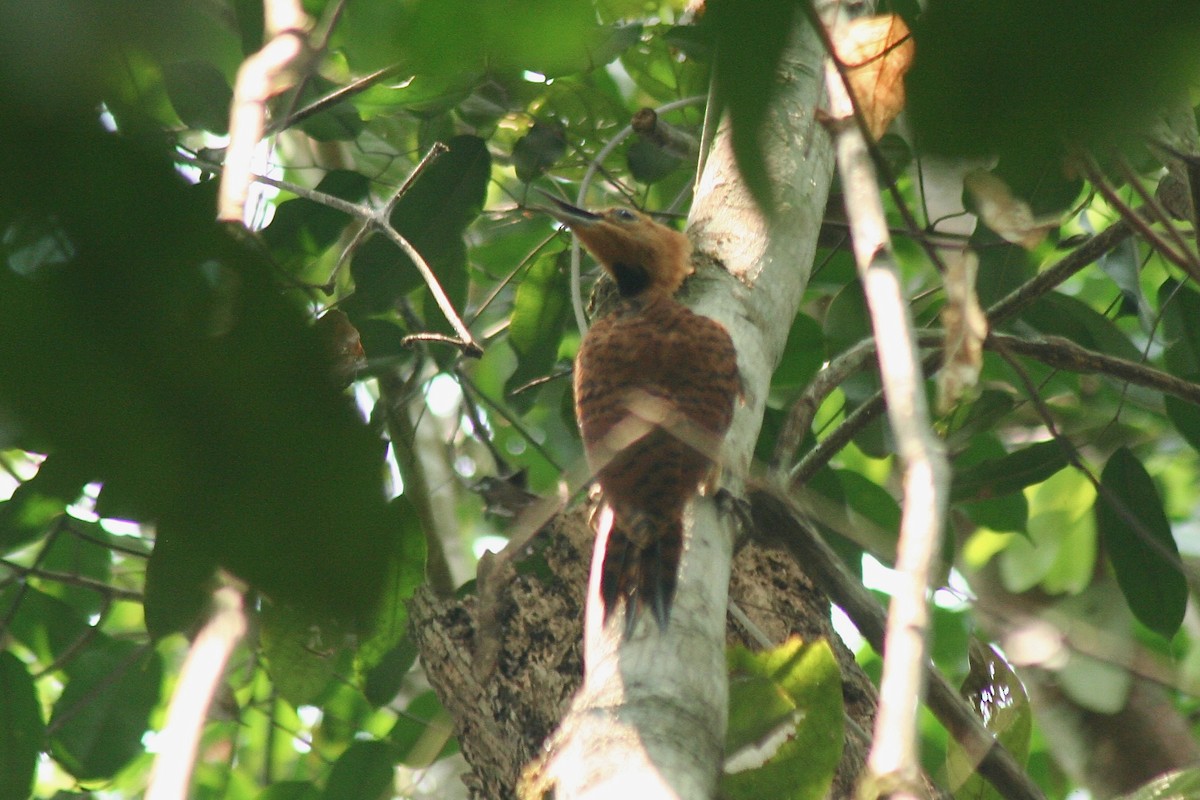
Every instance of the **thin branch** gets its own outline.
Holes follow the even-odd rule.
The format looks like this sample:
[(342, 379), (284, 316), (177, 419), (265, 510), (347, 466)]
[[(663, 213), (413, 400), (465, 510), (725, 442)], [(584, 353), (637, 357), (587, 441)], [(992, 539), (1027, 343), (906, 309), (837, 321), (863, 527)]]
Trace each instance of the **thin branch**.
[[(1127, 219), (1122, 218), (1069, 253), (1056, 263), (1017, 288), (987, 309), (989, 326), (993, 329), (1018, 315), (1037, 300), (1118, 246), (1133, 234), (1133, 228)], [(863, 429), (881, 415), (886, 407), (882, 392), (878, 392), (852, 411), (837, 429), (821, 440), (791, 469), (787, 480), (793, 485), (802, 485), (822, 468)], [(940, 367), (940, 354), (933, 354), (927, 358), (923, 365), (925, 372), (930, 375)], [(802, 396), (798, 401), (819, 407), (825, 396)], [(828, 393), (837, 385), (820, 381), (817, 385)], [(788, 462), (780, 462), (779, 467), (784, 468)]]
[(244, 224), (246, 202), (253, 176), (252, 163), (255, 151), (264, 134), (267, 101), (272, 97), (293, 84), (296, 73), (304, 71), (312, 54), (309, 47), (307, 30), (311, 23), (298, 0), (265, 0), (264, 5), (264, 34), (267, 41), (258, 52), (246, 58), (238, 70), (230, 112), (230, 136), (218, 196), (218, 220)]
[(826, 67), (832, 134), (850, 222), (856, 263), (871, 317), (889, 418), (903, 469), (903, 502), (895, 569), (900, 579), (892, 594), (887, 623), (886, 642), (873, 741), (868, 758), (869, 777), (860, 785), (880, 794), (914, 799), (922, 794), (918, 745), (918, 711), (925, 693), (930, 618), (928, 608), (932, 566), (938, 553), (948, 505), (950, 471), (940, 441), (934, 435), (926, 402), (913, 326), (891, 246), (873, 163), (863, 126), (852, 123), (861, 114), (836, 58), (831, 56)]
[(774, 470), (791, 463), (800, 444), (810, 428), (817, 411), (826, 397), (852, 375), (861, 369), (875, 358), (875, 344), (873, 339), (867, 339), (852, 347), (834, 359), (817, 374), (790, 408), (775, 448), (769, 467)]
[(185, 800), (198, 746), (209, 708), (232, 650), (245, 634), (247, 627), (241, 592), (231, 585), (219, 587), (213, 594), (213, 613), (190, 647), (168, 708), (166, 722), (159, 736), (161, 745), (154, 763), (145, 796), (146, 800)]
[(1047, 337), (1032, 340), (1003, 334), (991, 333), (984, 347), (1001, 352), (1007, 351), (1030, 357), (1050, 366), (1081, 374), (1099, 373), (1171, 395), (1200, 406), (1200, 384), (1180, 379), (1160, 370), (1134, 362), (1092, 351), (1062, 337)]
[(0, 566), (5, 568), (22, 577), (32, 577), (64, 584), (94, 591), (106, 597), (137, 602), (142, 602), (144, 595), (140, 592), (119, 588), (98, 580), (75, 574), (46, 570), (35, 567), (25, 567), (0, 557)]
[(266, 128), (265, 136), (270, 136), (290, 128), (363, 92), (377, 84), (383, 79), (395, 73), (397, 67), (389, 66), (357, 79), (335, 90), (303, 107), (272, 123)]
[(1069, 464), (1091, 483), (1099, 498), (1103, 499), (1124, 521), (1145, 545), (1156, 551), (1159, 556), (1175, 567), (1186, 577), (1192, 577), (1178, 554), (1172, 552), (1148, 530), (1140, 518), (1118, 497), (1109, 490), (1084, 462), (1073, 442), (1059, 431), (1052, 415), (1023, 366), (1001, 345), (997, 343), (996, 350), (1017, 376), (1024, 389), (1029, 400), (1053, 438), (1061, 447)]
[(1090, 238), (1055, 264), (1040, 273), (986, 309), (989, 325), (993, 329), (1016, 316), (1038, 299), (1115, 248), (1134, 233), (1134, 229), (1131, 220), (1139, 217), (1141, 213), (1139, 209), (1128, 216), (1124, 216), (1100, 233)]
[(448, 147), (440, 141), (435, 142), (398, 189), (394, 192), (379, 210), (371, 209), (369, 219), (355, 233), (351, 240), (343, 250), (332, 270), (323, 288), (326, 294), (330, 294), (334, 291), (339, 273), (360, 245), (364, 243), (375, 226), (390, 225), (391, 214), (397, 202), (411, 187), (415, 181), (433, 161), (448, 151)]
[[(482, 355), (483, 351), (454, 309), (432, 269), (411, 243), (391, 225), (386, 216), (382, 217), (373, 209), (366, 205), (354, 203), (320, 191), (301, 186), (292, 182), (260, 175), (251, 175), (252, 179), (266, 185), (273, 186), (362, 220), (377, 228), (409, 257), (418, 270), (442, 312), (459, 337), (455, 345), (467, 356), (476, 357)], [(206, 160), (179, 155), (179, 162), (210, 171), (220, 171), (220, 166)]]
[(1179, 252), (1151, 226), (1147, 219), (1149, 212), (1143, 208), (1143, 213), (1134, 212), (1119, 195), (1090, 155), (1082, 159), (1083, 167), (1090, 180), (1104, 198), (1127, 220), (1134, 226), (1141, 235), (1169, 261), (1182, 269), (1195, 281), (1200, 283), (1200, 268), (1196, 264), (1188, 251)]
[(1193, 276), (1200, 271), (1200, 263), (1194, 250), (1184, 238), (1172, 220), (1171, 216), (1155, 196), (1146, 189), (1141, 179), (1132, 168), (1124, 154), (1117, 154), (1116, 165), (1123, 178), (1141, 199), (1148, 214), (1165, 228), (1168, 236), (1180, 254), (1193, 266), (1188, 272)]

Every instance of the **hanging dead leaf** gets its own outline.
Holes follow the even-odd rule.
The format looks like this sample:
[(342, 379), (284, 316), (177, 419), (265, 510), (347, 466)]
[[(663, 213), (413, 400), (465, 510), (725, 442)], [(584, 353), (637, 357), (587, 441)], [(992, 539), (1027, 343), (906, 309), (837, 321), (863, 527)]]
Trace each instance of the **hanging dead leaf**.
[(978, 266), (978, 258), (973, 251), (964, 249), (947, 255), (944, 282), (946, 301), (941, 313), (944, 330), (944, 364), (938, 375), (938, 395), (937, 404), (939, 413), (946, 413), (977, 386), (982, 364), (982, 347), (988, 333), (987, 319), (979, 303), (975, 290), (975, 282)]
[[(909, 29), (901, 17), (890, 14), (863, 18), (853, 21), (834, 31), (834, 45), (837, 56), (846, 67), (850, 86), (865, 118), (872, 137), (878, 140), (905, 105), (904, 76), (912, 62), (915, 48)], [(834, 114), (839, 117), (835, 106)]]
[(1023, 200), (1014, 196), (1003, 180), (984, 170), (973, 170), (964, 176), (964, 185), (974, 197), (977, 212), (987, 226), (1005, 240), (1029, 250), (1036, 248), (1045, 238), (1047, 232), (1061, 224), (1057, 216), (1036, 218), (1030, 206)]

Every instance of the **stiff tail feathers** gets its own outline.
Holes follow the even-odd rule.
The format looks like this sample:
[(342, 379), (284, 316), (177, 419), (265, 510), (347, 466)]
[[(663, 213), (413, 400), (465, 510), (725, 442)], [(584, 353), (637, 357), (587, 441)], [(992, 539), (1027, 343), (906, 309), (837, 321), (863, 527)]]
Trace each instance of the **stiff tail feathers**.
[(616, 518), (608, 538), (602, 570), (600, 588), (605, 620), (609, 619), (622, 599), (626, 607), (625, 636), (630, 638), (638, 618), (644, 609), (649, 609), (662, 630), (666, 630), (675, 593), (683, 542), (682, 519), (653, 515), (640, 515), (632, 522)]

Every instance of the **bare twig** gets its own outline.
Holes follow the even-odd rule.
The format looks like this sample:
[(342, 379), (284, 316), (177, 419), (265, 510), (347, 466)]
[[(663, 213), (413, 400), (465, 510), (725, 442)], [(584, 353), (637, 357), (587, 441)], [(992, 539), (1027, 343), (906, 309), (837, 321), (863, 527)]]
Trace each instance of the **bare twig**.
[(390, 217), (398, 200), (409, 190), (415, 181), (433, 161), (449, 150), (443, 142), (435, 142), (428, 152), (415, 167), (403, 183), (389, 198), (381, 208), (371, 210), (370, 217), (362, 227), (358, 229), (339, 257), (323, 289), (328, 294), (332, 293), (336, 286), (337, 276), (359, 246), (363, 244), (375, 227), (390, 226)]
[(213, 597), (213, 614), (191, 645), (168, 709), (166, 722), (160, 734), (160, 747), (153, 767), (145, 796), (146, 800), (185, 800), (201, 733), (214, 695), (232, 650), (245, 633), (247, 625), (240, 591), (230, 584), (215, 590)]
[(1106, 200), (1154, 247), (1169, 261), (1182, 269), (1195, 281), (1200, 282), (1200, 269), (1188, 250), (1177, 251), (1170, 241), (1158, 234), (1147, 220), (1149, 210), (1134, 211), (1120, 196), (1091, 156), (1087, 156), (1082, 159), (1082, 165), (1092, 183)]
[(869, 338), (852, 347), (833, 360), (817, 374), (790, 408), (771, 460), (770, 468), (774, 470), (791, 463), (799, 446), (810, 427), (820, 405), (829, 394), (851, 375), (873, 360), (875, 355), (875, 341)]
[(1178, 397), (1200, 406), (1200, 384), (1180, 379), (1162, 371), (1134, 362), (1092, 351), (1062, 337), (1047, 337), (1032, 340), (993, 332), (984, 346), (990, 349), (1020, 354), (1057, 368), (1081, 374), (1098, 373)]
[[(45, 570), (35, 566), (31, 567), (25, 567), (5, 559), (0, 559), (0, 566), (22, 577), (33, 577), (77, 587), (92, 590), (106, 597), (139, 602), (143, 601), (143, 596), (141, 592), (119, 588), (104, 582), (81, 575), (70, 573)], [(20, 595), (15, 600), (19, 603)]]
[(880, 794), (916, 799), (921, 793), (918, 741), (918, 710), (925, 693), (929, 622), (928, 601), (931, 569), (939, 549), (948, 501), (950, 472), (939, 440), (933, 433), (926, 404), (913, 327), (891, 248), (874, 168), (863, 128), (856, 124), (857, 104), (833, 57), (825, 69), (834, 141), (858, 270), (871, 315), (891, 427), (903, 467), (903, 499), (896, 567), (900, 579), (890, 601), (880, 695), (872, 745), (868, 758), (869, 775), (864, 786)]
[(1149, 217), (1157, 221), (1164, 227), (1169, 238), (1180, 254), (1193, 266), (1188, 272), (1193, 276), (1200, 272), (1200, 263), (1194, 250), (1175, 225), (1170, 214), (1153, 194), (1147, 190), (1142, 181), (1123, 154), (1118, 154), (1115, 160), (1117, 168), (1126, 182), (1142, 200), (1144, 209)]
[(392, 66), (383, 68), (355, 80), (335, 90), (303, 107), (272, 123), (266, 128), (265, 135), (269, 136), (288, 129), (365, 91), (394, 73), (396, 68)]
[[(455, 344), (466, 355), (478, 358), (483, 352), (453, 307), (430, 266), (408, 240), (393, 227), (386, 215), (380, 216), (376, 210), (368, 206), (347, 201), (341, 198), (287, 181), (260, 175), (251, 174), (251, 180), (282, 189), (364, 221), (367, 225), (376, 227), (410, 258), (425, 282), (443, 314), (458, 336), (458, 340), (446, 339)], [(210, 171), (219, 171), (221, 167), (203, 159), (178, 157), (181, 162)]]

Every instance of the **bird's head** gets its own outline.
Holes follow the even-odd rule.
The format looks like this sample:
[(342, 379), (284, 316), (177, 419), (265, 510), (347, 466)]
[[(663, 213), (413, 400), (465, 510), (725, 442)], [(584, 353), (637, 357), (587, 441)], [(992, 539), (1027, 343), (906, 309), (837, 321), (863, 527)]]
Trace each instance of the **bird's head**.
[(577, 207), (546, 194), (554, 206), (541, 209), (571, 229), (585, 246), (616, 281), (619, 293), (624, 297), (636, 297), (654, 293), (673, 294), (692, 271), (690, 242), (685, 235), (653, 220), (642, 213), (621, 207), (595, 213)]

